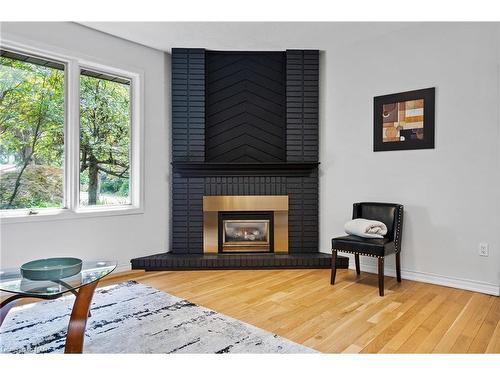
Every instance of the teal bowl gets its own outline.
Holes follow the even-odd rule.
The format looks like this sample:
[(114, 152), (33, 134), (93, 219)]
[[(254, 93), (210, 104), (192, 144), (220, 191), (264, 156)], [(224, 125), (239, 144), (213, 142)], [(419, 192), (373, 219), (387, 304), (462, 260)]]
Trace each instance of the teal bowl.
[(32, 280), (42, 281), (43, 280), (58, 280), (78, 274), (82, 268), (82, 260), (77, 258), (65, 257), (59, 258), (50, 258), (31, 261), (22, 265), (20, 270), (23, 277)]

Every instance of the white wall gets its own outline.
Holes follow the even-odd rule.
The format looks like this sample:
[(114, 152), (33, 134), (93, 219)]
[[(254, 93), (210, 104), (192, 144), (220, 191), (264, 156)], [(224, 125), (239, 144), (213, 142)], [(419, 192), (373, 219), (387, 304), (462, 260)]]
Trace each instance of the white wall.
[[(498, 86), (499, 48), (498, 24), (448, 24), (419, 25), (335, 50), (326, 50), (323, 56), (321, 143), (320, 214), (321, 249), (327, 253), (332, 235), (341, 235), (344, 222), (350, 219), (353, 201), (384, 201), (402, 203), (405, 207), (405, 216), (402, 258), (403, 277), (435, 281), (498, 294), (500, 262), (499, 100)], [(433, 150), (372, 152), (373, 96), (436, 86), (436, 144)], [(478, 257), (478, 242), (489, 242), (490, 257)], [(361, 257), (370, 270), (374, 270), (372, 259)], [(394, 268), (394, 259), (388, 259), (386, 268)]]
[(168, 205), (169, 193), (167, 177), (170, 143), (166, 118), (169, 118), (169, 84), (165, 82), (165, 73), (170, 70), (170, 61), (163, 52), (158, 51), (71, 23), (3, 23), (1, 27), (2, 37), (31, 44), (35, 47), (53, 49), (93, 61), (130, 70), (137, 69), (144, 72), (144, 109), (145, 201), (144, 214), (133, 215), (24, 223), (1, 223), (1, 248), (0, 258), (2, 267), (14, 267), (26, 261), (42, 257), (55, 256), (77, 256), (83, 259), (116, 259), (121, 269), (129, 267), (131, 258), (166, 251), (168, 240)]
[[(495, 293), (500, 283), (500, 154), (498, 72), (500, 57), (500, 32), (498, 24), (459, 23), (377, 24), (310, 24), (221, 24), (217, 23), (163, 24), (106, 23), (98, 25), (104, 31), (121, 33), (143, 43), (164, 48), (193, 46), (211, 49), (265, 49), (308, 48), (321, 49), (320, 168), (320, 248), (329, 253), (331, 236), (341, 235), (344, 222), (350, 218), (353, 202), (367, 200), (400, 202), (406, 209), (402, 259), (403, 277), (430, 281)], [(126, 263), (132, 257), (168, 250), (168, 190), (165, 176), (168, 170), (169, 96), (170, 79), (169, 68), (161, 53), (75, 25), (43, 24), (8, 24), (3, 26), (4, 31), (115, 62), (119, 60), (146, 70), (146, 211), (144, 215), (45, 223), (4, 225), (2, 236), (2, 261), (11, 266), (38, 256), (78, 253), (84, 257), (110, 256)], [(373, 96), (428, 87), (436, 86), (436, 148), (432, 150), (372, 152)], [(478, 242), (489, 242), (490, 256), (485, 258), (478, 256)], [(387, 260), (387, 274), (392, 273), (393, 259)], [(368, 258), (364, 269), (372, 270)]]

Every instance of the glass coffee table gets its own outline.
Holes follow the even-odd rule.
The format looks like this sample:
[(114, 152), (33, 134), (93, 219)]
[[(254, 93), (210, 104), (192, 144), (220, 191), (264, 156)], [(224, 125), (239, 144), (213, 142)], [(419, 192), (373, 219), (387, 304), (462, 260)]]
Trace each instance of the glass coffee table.
[(88, 315), (90, 317), (90, 306), (94, 292), (99, 281), (113, 271), (116, 267), (117, 263), (114, 261), (83, 261), (81, 272), (73, 276), (57, 280), (51, 280), (35, 281), (24, 278), (21, 274), (19, 269), (4, 269), (0, 270), (0, 290), (6, 292), (15, 294), (0, 302), (0, 327), (10, 309), (15, 306), (19, 299), (24, 298), (35, 298), (48, 300), (58, 298), (68, 292), (73, 293), (76, 297), (71, 314), (66, 337), (65, 353), (82, 353), (85, 329)]

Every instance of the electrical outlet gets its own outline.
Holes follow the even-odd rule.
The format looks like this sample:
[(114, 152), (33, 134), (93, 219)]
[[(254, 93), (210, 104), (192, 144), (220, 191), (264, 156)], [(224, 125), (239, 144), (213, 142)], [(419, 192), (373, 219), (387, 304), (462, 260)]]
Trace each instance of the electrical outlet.
[(489, 255), (489, 250), (488, 243), (480, 243), (479, 246), (479, 255), (481, 256), (488, 257)]

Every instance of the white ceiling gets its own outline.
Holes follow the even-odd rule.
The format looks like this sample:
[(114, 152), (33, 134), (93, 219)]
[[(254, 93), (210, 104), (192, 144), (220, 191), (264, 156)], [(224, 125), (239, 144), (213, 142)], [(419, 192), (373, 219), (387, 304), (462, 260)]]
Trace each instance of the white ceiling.
[(216, 50), (280, 50), (298, 48), (325, 49), (373, 38), (405, 28), (415, 26), (415, 23), (361, 22), (264, 22), (79, 22), (85, 26), (147, 46), (169, 52), (172, 47), (196, 48), (197, 47)]

